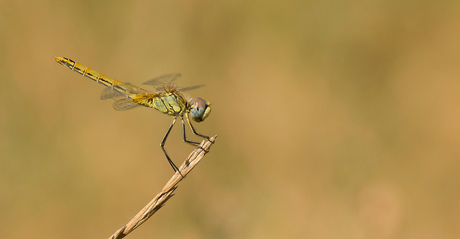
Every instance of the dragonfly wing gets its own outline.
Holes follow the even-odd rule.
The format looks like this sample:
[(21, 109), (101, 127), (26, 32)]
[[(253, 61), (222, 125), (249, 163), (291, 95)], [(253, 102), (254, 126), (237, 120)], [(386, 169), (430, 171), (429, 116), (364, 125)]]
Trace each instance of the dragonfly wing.
[(176, 89), (182, 91), (183, 91), (183, 92), (196, 89), (204, 86), (204, 84), (200, 85), (198, 85), (186, 87), (180, 87)]
[(119, 97), (124, 97), (122, 96), (124, 95), (119, 92), (115, 91), (110, 88), (105, 88), (101, 93), (100, 99), (102, 100), (111, 99)]
[(129, 83), (123, 83), (123, 85), (122, 86), (119, 82), (113, 89), (110, 87), (104, 89), (101, 93), (100, 99), (102, 100), (109, 99), (116, 99), (120, 97), (125, 97), (134, 94), (142, 94), (146, 92), (146, 91), (133, 85)]
[(148, 85), (159, 86), (167, 85), (170, 83), (171, 83), (181, 77), (181, 74), (173, 73), (175, 74), (168, 74), (159, 76), (148, 81), (143, 83), (144, 85)]
[(140, 105), (131, 99), (127, 98), (123, 98), (123, 99), (116, 100), (113, 104), (113, 108), (118, 111), (123, 111), (132, 109)]
[(186, 87), (181, 87), (177, 88), (174, 84), (170, 84), (181, 77), (181, 74), (174, 73), (176, 74), (168, 74), (160, 76), (148, 81), (143, 83), (145, 85), (153, 85), (158, 91), (162, 91), (165, 89), (176, 89), (182, 91), (187, 91), (196, 89), (201, 87), (205, 85), (198, 85)]

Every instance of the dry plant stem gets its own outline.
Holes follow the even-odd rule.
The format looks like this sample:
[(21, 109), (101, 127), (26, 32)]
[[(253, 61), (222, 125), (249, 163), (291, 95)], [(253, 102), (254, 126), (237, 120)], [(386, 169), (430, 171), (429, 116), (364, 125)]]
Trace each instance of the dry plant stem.
[[(173, 193), (178, 186), (178, 183), (183, 179), (177, 171), (163, 188), (161, 192), (156, 195), (147, 205), (124, 226), (116, 231), (109, 239), (116, 239), (123, 238), (138, 227), (147, 220), (166, 203), (167, 200), (171, 198), (174, 194)], [(200, 162), (203, 157), (209, 150), (211, 146), (214, 142), (217, 135), (216, 135), (207, 140), (203, 140), (199, 147), (194, 150), (182, 164), (179, 168), (180, 172), (184, 177)]]

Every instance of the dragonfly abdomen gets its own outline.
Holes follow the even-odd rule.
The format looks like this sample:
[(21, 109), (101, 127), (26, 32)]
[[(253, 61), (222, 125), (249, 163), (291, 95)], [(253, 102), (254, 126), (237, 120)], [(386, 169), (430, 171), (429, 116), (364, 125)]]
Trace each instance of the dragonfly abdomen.
[(72, 70), (101, 84), (112, 89), (113, 90), (118, 92), (124, 95), (131, 96), (131, 91), (132, 93), (133, 86), (118, 81), (114, 79), (100, 73), (88, 67), (74, 61), (68, 58), (62, 57), (55, 57), (56, 62), (67, 67)]

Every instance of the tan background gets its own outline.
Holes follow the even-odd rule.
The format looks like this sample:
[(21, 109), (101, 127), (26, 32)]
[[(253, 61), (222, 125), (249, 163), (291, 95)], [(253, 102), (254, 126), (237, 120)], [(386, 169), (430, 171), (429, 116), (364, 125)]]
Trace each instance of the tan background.
[[(0, 2), (0, 238), (107, 238), (150, 200), (173, 173), (158, 145), (172, 119), (150, 109), (138, 109), (127, 112), (115, 112), (108, 101), (99, 101), (99, 95), (103, 87), (55, 63), (53, 56), (66, 56), (116, 79), (137, 84), (164, 73), (179, 72), (184, 74), (180, 82), (183, 86), (205, 83), (206, 87), (190, 92), (194, 96), (201, 96), (213, 103), (212, 116), (195, 127), (202, 133), (219, 136), (211, 152), (179, 188), (171, 201), (152, 218), (127, 238), (401, 238), (409, 239), (438, 238), (460, 238), (460, 3), (456, 1), (367, 1), (114, 1), (4, 1)], [(193, 149), (181, 141), (181, 131), (177, 126), (166, 146), (177, 164)]]

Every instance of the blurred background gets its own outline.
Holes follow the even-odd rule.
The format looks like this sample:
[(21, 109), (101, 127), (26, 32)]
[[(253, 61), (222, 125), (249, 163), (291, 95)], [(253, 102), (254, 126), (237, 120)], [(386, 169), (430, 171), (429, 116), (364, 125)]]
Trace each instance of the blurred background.
[[(103, 87), (57, 64), (53, 56), (67, 57), (118, 80), (138, 84), (166, 73), (183, 73), (179, 83), (183, 86), (206, 84), (203, 88), (188, 92), (192, 96), (200, 96), (211, 102), (213, 111), (207, 120), (194, 126), (205, 135), (219, 135), (211, 151), (179, 187), (174, 197), (155, 215), (126, 238), (421, 238), (458, 238), (460, 234), (460, 93), (460, 2), (453, 0), (429, 1), (364, 1), (153, 1), (25, 1), (0, 0), (0, 213), (0, 238), (107, 238), (122, 226), (156, 195), (173, 173), (160, 148), (159, 144), (172, 119), (152, 109), (144, 108), (120, 113), (112, 109), (112, 102), (98, 100)], [(194, 148), (182, 142), (181, 129), (176, 126), (165, 146), (178, 166)]]

